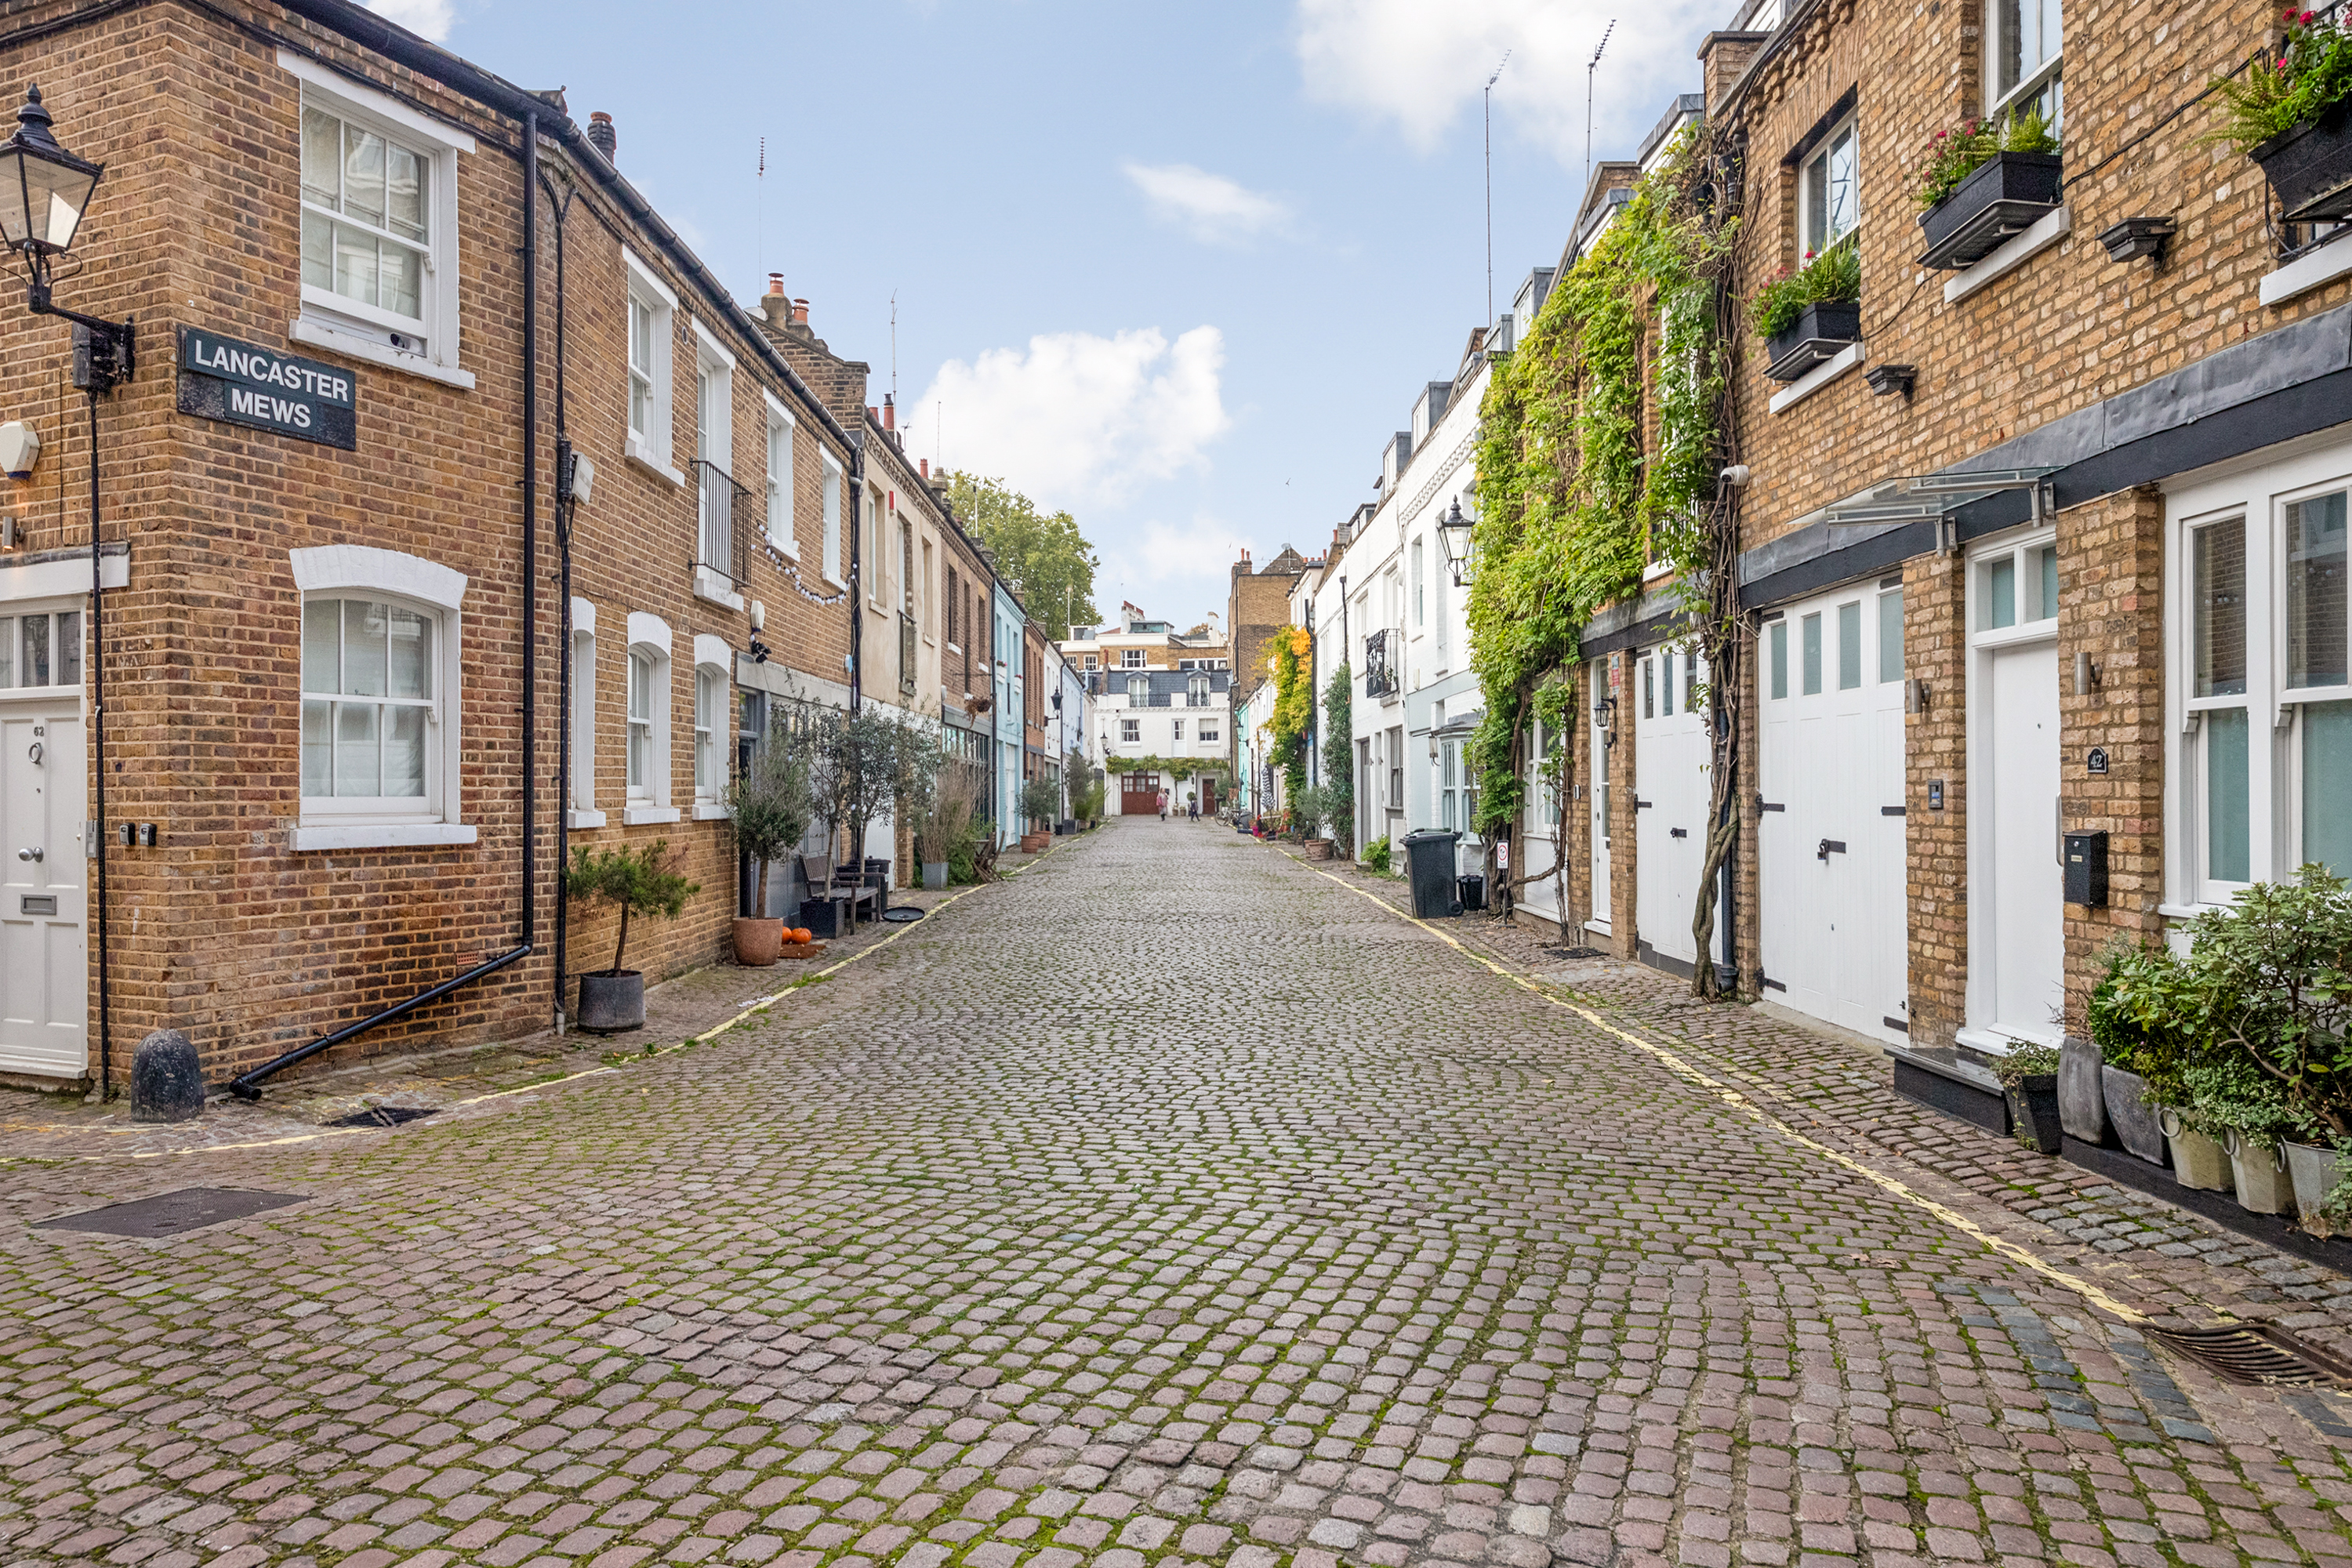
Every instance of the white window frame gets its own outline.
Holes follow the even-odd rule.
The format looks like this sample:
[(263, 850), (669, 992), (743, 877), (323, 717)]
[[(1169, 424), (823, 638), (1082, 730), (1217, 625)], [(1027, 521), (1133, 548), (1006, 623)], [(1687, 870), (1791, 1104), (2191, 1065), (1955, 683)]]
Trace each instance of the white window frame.
[(842, 515), (845, 470), (840, 461), (828, 450), (821, 453), (824, 471), (823, 508), (824, 526), (822, 573), (824, 583), (837, 591), (845, 590), (842, 556)]
[[(277, 65), (299, 83), (299, 100), (385, 136), (425, 159), (431, 185), (427, 197), (426, 270), (420, 292), (421, 318), (413, 321), (307, 285), (300, 290), (301, 309), (288, 328), (289, 339), (348, 357), (471, 390), (476, 379), (460, 363), (459, 157), (477, 151), (474, 137), (291, 50), (279, 49)], [(299, 121), (298, 109), (296, 160), (299, 205)]]
[[(697, 821), (721, 819), (730, 816), (725, 803), (732, 750), (732, 684), (728, 672), (731, 654), (723, 638), (706, 633), (695, 636), (694, 744), (694, 816)], [(707, 710), (704, 700), (707, 689), (710, 700)]]
[(1416, 630), (1425, 626), (1427, 621), (1424, 551), (1423, 539), (1415, 538), (1411, 544), (1411, 588), (1413, 625)]
[[(671, 658), (672, 634), (667, 621), (646, 612), (631, 612), (627, 624), (627, 648), (630, 655), (646, 657), (651, 663), (650, 710), (645, 719), (648, 731), (647, 777), (626, 785), (623, 824), (677, 823), (681, 815), (671, 804), (675, 760), (672, 751), (671, 718), (673, 677)], [(636, 721), (629, 714), (629, 686), (635, 673), (625, 666), (624, 706), (625, 721), (625, 780), (626, 727)]]
[[(88, 603), (85, 595), (47, 602), (22, 602), (0, 599), (0, 700), (21, 697), (38, 697), (53, 700), (65, 692), (82, 694), (88, 669)], [(38, 686), (20, 684), (28, 666), (24, 657), (22, 620), (28, 617), (48, 618), (48, 667), (51, 679)], [(76, 619), (71, 645), (74, 672), (73, 679), (65, 680), (67, 640), (62, 632), (62, 616)]]
[(796, 420), (780, 400), (761, 390), (766, 416), (765, 477), (766, 489), (766, 531), (769, 542), (786, 557), (797, 562), (799, 555), (794, 512), (794, 467)]
[(645, 429), (639, 430), (631, 422), (625, 379), (623, 411), (626, 460), (674, 485), (684, 487), (687, 477), (674, 465), (674, 346), (677, 297), (633, 251), (622, 248), (626, 290), (624, 308), (641, 307), (651, 316), (649, 345), (653, 359)]
[[(1808, 252), (1818, 255), (1858, 231), (1861, 224), (1861, 177), (1857, 116), (1850, 114), (1839, 121), (1801, 159), (1798, 173), (1798, 238), (1801, 256)], [(1812, 171), (1817, 167), (1825, 167), (1843, 138), (1852, 141), (1853, 165), (1852, 184), (1853, 194), (1852, 222), (1846, 228), (1834, 234), (1828, 233), (1828, 216), (1823, 215), (1823, 240), (1816, 246), (1811, 239), (1816, 198), (1812, 190)]]
[(569, 827), (576, 830), (604, 827), (606, 815), (596, 807), (596, 612), (593, 603), (575, 596), (572, 602), (572, 662), (569, 720), (572, 732), (572, 798), (567, 804)]
[(1196, 740), (1202, 744), (1213, 744), (1220, 742), (1221, 728), (1204, 721), (1196, 729)]
[(1136, 718), (1122, 718), (1120, 721), (1121, 729), (1120, 744), (1133, 744), (1140, 742), (1140, 721)]
[[(2305, 703), (2352, 700), (2352, 687), (2287, 689), (2285, 519), (2290, 504), (2352, 488), (2352, 448), (2339, 442), (2332, 447), (2311, 443), (2264, 462), (2238, 465), (2168, 488), (2165, 542), (2167, 556), (2168, 730), (2174, 741), (2173, 764), (2166, 769), (2167, 824), (2166, 900), (2159, 911), (2181, 919), (2226, 902), (2245, 886), (2206, 876), (2208, 826), (2204, 788), (2208, 725), (2201, 713), (2243, 705), (2247, 714), (2248, 871), (2255, 881), (2292, 878), (2303, 858), (2302, 753)], [(2246, 693), (2194, 699), (2194, 531), (2242, 516), (2245, 521)]]
[[(388, 807), (382, 802), (300, 797), (299, 816), (289, 834), (289, 848), (298, 851), (473, 844), (477, 828), (460, 821), (463, 793), (460, 762), (463, 621), (461, 605), (468, 582), (465, 574), (421, 557), (367, 546), (335, 545), (293, 550), (288, 553), (297, 595), (298, 628), (302, 605), (313, 597), (373, 599), (402, 605), (434, 616), (436, 644), (432, 665), (436, 696), (427, 716), (426, 790), (422, 809)], [(298, 722), (300, 681), (298, 647)]]
[(1146, 658), (1145, 651), (1139, 648), (1128, 648), (1119, 650), (1120, 662), (1118, 668), (1122, 669), (1135, 669), (1146, 668)]
[[(2005, 91), (2000, 86), (2000, 58), (2007, 38), (2002, 25), (2008, 0), (1990, 0), (1984, 9), (1984, 56), (1983, 77), (1987, 119), (1992, 119), (2023, 108), (2048, 90), (2051, 95), (2050, 113), (2045, 116), (2053, 133), (2059, 129), (2063, 120), (2063, 6), (2055, 0), (2048, 0), (2060, 31), (2059, 42), (2038, 64), (2021, 67), (2018, 82)], [(2036, 6), (2036, 0), (2013, 0), (2021, 11)]]
[(858, 569), (862, 578), (860, 588), (869, 610), (881, 614), (887, 598), (887, 574), (884, 564), (883, 542), (885, 531), (884, 509), (877, 495), (877, 487), (869, 480), (862, 498), (863, 514)]
[(1183, 730), (1184, 721), (1181, 717), (1171, 718), (1171, 740), (1178, 744), (1183, 741)]

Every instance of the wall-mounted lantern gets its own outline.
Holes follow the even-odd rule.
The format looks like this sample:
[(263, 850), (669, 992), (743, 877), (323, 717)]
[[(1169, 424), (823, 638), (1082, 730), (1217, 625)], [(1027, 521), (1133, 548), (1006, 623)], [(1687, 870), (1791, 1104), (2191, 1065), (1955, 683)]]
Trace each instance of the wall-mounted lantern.
[(10, 479), (24, 480), (31, 478), (41, 448), (41, 440), (30, 425), (21, 420), (0, 424), (0, 468)]

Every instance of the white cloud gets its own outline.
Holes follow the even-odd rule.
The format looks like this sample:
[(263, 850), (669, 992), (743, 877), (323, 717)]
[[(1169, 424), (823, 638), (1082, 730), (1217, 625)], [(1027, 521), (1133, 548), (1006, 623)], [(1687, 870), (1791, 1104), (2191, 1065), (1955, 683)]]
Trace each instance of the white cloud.
[(1297, 0), (1296, 41), (1308, 96), (1393, 123), (1416, 149), (1430, 152), (1465, 109), (1475, 119), (1486, 79), (1508, 51), (1510, 59), (1493, 92), (1497, 127), (1538, 142), (1568, 166), (1580, 169), (1584, 153), (1586, 67), (1612, 16), (1618, 23), (1594, 81), (1594, 146), (1628, 152), (1667, 110), (1675, 94), (1698, 89), (1699, 69), (1693, 51), (1707, 26), (1726, 12), (1717, 0), (1658, 0), (1640, 8), (1613, 0)]
[(451, 0), (370, 0), (370, 8), (389, 21), (435, 42), (446, 41), (451, 29), (454, 18)]
[(1129, 161), (1122, 171), (1145, 196), (1155, 217), (1186, 230), (1196, 239), (1213, 244), (1235, 244), (1258, 234), (1280, 228), (1289, 215), (1286, 205), (1273, 197), (1248, 189), (1232, 179), (1183, 163), (1148, 165)]
[(946, 466), (1001, 478), (1047, 507), (1120, 502), (1145, 481), (1163, 479), (1203, 460), (1205, 449), (1232, 422), (1222, 402), (1223, 338), (1218, 328), (1202, 325), (1170, 342), (1157, 327), (1122, 332), (1108, 338), (1080, 331), (1033, 337), (1025, 349), (999, 349), (943, 365), (918, 403), (908, 426), (918, 452), (928, 436)]

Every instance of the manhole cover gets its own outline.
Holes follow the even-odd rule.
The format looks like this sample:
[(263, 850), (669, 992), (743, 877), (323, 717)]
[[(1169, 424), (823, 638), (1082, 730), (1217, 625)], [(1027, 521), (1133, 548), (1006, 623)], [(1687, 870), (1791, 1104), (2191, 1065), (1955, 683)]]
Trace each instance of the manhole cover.
[(909, 923), (924, 919), (924, 910), (909, 906), (899, 906), (886, 910), (880, 918), (888, 923)]
[(436, 1109), (386, 1106), (373, 1106), (323, 1124), (331, 1127), (392, 1127), (436, 1114)]
[(1598, 958), (1606, 956), (1601, 950), (1587, 946), (1562, 949), (1555, 948), (1550, 950), (1564, 959), (1579, 960)]
[(188, 1189), (36, 1223), (32, 1228), (70, 1230), (138, 1238), (165, 1237), (306, 1201), (307, 1196), (249, 1189), (199, 1188)]
[(2230, 1383), (2257, 1385), (2330, 1385), (2352, 1384), (2352, 1365), (2324, 1349), (2303, 1341), (2284, 1330), (2263, 1322), (2188, 1330), (2144, 1330), (2147, 1337), (2206, 1366)]

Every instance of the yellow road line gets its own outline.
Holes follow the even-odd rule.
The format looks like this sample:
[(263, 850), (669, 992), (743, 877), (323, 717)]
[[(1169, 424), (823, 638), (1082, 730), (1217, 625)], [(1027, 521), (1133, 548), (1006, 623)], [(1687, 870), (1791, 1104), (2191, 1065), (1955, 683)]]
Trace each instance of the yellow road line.
[[(271, 1139), (165, 1150), (134, 1151), (121, 1154), (0, 1156), (0, 1164), (20, 1162), (38, 1163), (97, 1163), (113, 1158), (142, 1160), (272, 1148), (386, 1131), (383, 1128), (335, 1128)], [(755, 1000), (725, 1022), (679, 1043), (647, 1052), (630, 1060), (653, 1059), (715, 1038), (759, 1011), (786, 997), (802, 984), (801, 980), (773, 994)], [(616, 1072), (614, 1065), (602, 1066), (455, 1101), (444, 1109), (457, 1109), (512, 1096), (557, 1087), (578, 1079)], [(899, 926), (877, 942), (851, 953), (814, 973), (816, 978), (829, 976), (892, 943), (919, 925), (919, 921)], [(976, 889), (968, 887), (928, 908), (925, 918)]]
[(1709, 1090), (1727, 1105), (1796, 1144), (1870, 1182), (2004, 1258), (2038, 1273), (2104, 1311), (2132, 1324), (2149, 1321), (2149, 1315), (2121, 1301), (2097, 1285), (2053, 1264), (1904, 1183), (1800, 1131), (1763, 1109), (1740, 1090), (1708, 1075), (1667, 1048), (1637, 1037), (1581, 1005), (1560, 998), (1536, 983), (1469, 949), (1456, 938), (1417, 917), (1402, 912), (1377, 895), (1299, 859), (1299, 865), (1339, 887), (1367, 899), (1383, 910), (1430, 933), (1467, 958), (1551, 1005), (1575, 1014), (1594, 1026), (1652, 1057), (1685, 1080)]

